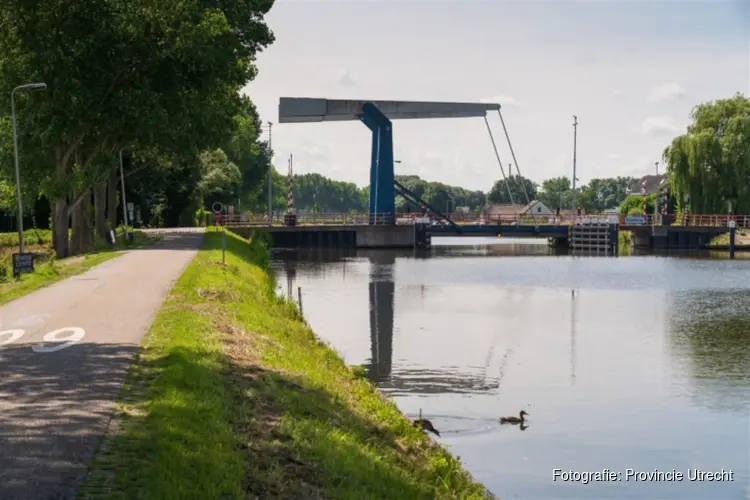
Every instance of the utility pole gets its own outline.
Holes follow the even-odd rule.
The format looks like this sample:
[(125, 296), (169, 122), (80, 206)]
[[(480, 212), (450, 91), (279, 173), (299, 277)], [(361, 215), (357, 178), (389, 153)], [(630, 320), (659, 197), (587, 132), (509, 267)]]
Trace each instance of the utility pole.
[(654, 198), (654, 220), (653, 225), (656, 225), (656, 220), (657, 222), (659, 210), (658, 209), (659, 205), (660, 189), (661, 184), (658, 179), (659, 173), (659, 161), (655, 161), (656, 176), (657, 174), (656, 192)]
[(268, 225), (270, 228), (273, 224), (272, 192), (272, 186), (273, 161), (272, 136), (272, 127), (273, 123), (269, 121), (268, 123), (269, 139), (268, 143), (271, 157), (270, 160), (268, 175)]
[(575, 216), (576, 206), (576, 164), (577, 142), (577, 126), (578, 124), (576, 115), (573, 115), (574, 121), (573, 125), (574, 131), (573, 157), (573, 168), (572, 191), (573, 210)]
[(24, 243), (23, 224), (23, 215), (22, 198), (20, 178), (19, 161), (15, 104), (14, 96), (16, 91), (23, 90), (45, 90), (47, 87), (46, 83), (32, 83), (28, 84), (20, 85), (12, 89), (10, 96), (12, 120), (12, 128), (14, 155), (14, 159), (16, 183), (17, 207), (17, 226), (19, 241), (19, 253), (23, 254), (25, 249)]

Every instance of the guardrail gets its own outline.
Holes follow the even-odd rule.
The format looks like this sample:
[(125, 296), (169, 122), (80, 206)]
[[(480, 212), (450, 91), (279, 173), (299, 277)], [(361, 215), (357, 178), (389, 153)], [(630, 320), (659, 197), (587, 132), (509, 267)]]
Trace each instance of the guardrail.
[[(577, 223), (615, 223), (628, 226), (641, 226), (664, 225), (664, 221), (674, 226), (713, 227), (727, 227), (730, 220), (734, 220), (737, 227), (750, 228), (750, 216), (744, 215), (693, 214), (647, 215), (622, 216), (617, 214), (557, 215), (551, 214), (519, 215), (486, 215), (479, 213), (458, 212), (446, 215), (455, 223), (461, 225), (527, 225), (531, 226), (552, 225), (569, 225)], [(391, 224), (394, 216), (386, 214), (315, 213), (297, 213), (296, 218), (296, 226), (353, 225), (369, 225), (372, 219), (374, 224)], [(238, 214), (222, 215), (219, 224), (227, 226), (269, 226), (267, 214), (242, 213)], [(428, 219), (438, 224), (446, 223), (433, 214), (411, 213), (398, 213), (395, 219), (396, 224), (413, 224), (416, 219)], [(271, 226), (285, 226), (283, 213), (273, 214)]]
[(678, 214), (660, 215), (649, 214), (646, 215), (620, 216), (620, 224), (628, 226), (641, 226), (662, 225), (700, 227), (727, 227), (730, 221), (735, 221), (737, 227), (750, 228), (750, 216), (746, 215), (710, 214)]

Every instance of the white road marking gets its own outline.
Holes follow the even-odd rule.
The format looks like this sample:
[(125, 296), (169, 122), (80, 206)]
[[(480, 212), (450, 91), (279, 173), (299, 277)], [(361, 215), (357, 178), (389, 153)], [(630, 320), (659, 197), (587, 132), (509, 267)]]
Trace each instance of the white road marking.
[[(75, 344), (84, 338), (85, 332), (82, 328), (76, 327), (65, 327), (49, 333), (43, 337), (43, 341), (48, 343), (61, 342), (60, 344), (45, 347), (44, 345), (40, 345), (32, 346), (32, 350), (37, 353), (47, 353), (56, 352), (71, 346)], [(66, 332), (72, 332), (67, 337), (59, 338), (57, 337)]]

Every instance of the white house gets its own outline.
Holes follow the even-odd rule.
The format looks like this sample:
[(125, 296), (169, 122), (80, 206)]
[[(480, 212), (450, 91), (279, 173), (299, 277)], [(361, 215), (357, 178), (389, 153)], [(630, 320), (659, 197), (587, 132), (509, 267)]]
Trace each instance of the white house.
[(483, 211), (484, 215), (495, 217), (500, 216), (504, 217), (519, 216), (546, 215), (552, 215), (554, 212), (542, 202), (538, 200), (534, 200), (525, 205), (517, 204), (492, 204)]

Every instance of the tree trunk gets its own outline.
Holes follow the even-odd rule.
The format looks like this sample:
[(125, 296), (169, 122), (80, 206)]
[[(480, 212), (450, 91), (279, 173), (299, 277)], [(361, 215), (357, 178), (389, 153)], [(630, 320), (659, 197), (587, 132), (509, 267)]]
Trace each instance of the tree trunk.
[[(93, 247), (93, 228), (92, 222), (93, 214), (91, 204), (91, 193), (86, 189), (86, 193), (78, 205), (73, 209), (72, 218), (71, 254), (74, 255), (90, 251)], [(77, 198), (79, 194), (74, 195)]]
[(94, 246), (94, 212), (91, 201), (92, 193), (88, 189), (86, 195), (78, 208), (80, 210), (81, 218), (80, 228), (81, 232), (81, 249), (84, 253), (92, 250)]
[(69, 249), (68, 218), (67, 214), (68, 206), (66, 197), (54, 199), (53, 206), (53, 243), (57, 259), (69, 257)]
[(94, 186), (94, 200), (95, 222), (95, 230), (97, 238), (106, 240), (108, 231), (107, 224), (107, 214), (106, 209), (108, 181), (102, 181)]
[(115, 230), (117, 226), (117, 189), (118, 185), (117, 178), (117, 170), (113, 168), (110, 174), (108, 182), (107, 203), (107, 219), (110, 229)]
[[(53, 204), (53, 244), (57, 258), (66, 258), (69, 254), (69, 235), (68, 231), (69, 219), (67, 214), (68, 204), (65, 194), (54, 197), (52, 204)], [(58, 181), (62, 181), (65, 177), (66, 173), (66, 166), (60, 150), (58, 149), (55, 156), (55, 175)]]
[[(73, 210), (71, 216), (72, 223), (71, 224), (72, 228), (70, 242), (70, 255), (76, 255), (81, 253), (83, 245), (82, 246), (81, 215), (81, 207), (84, 202), (80, 202)], [(71, 198), (77, 198), (78, 193), (71, 194)]]

